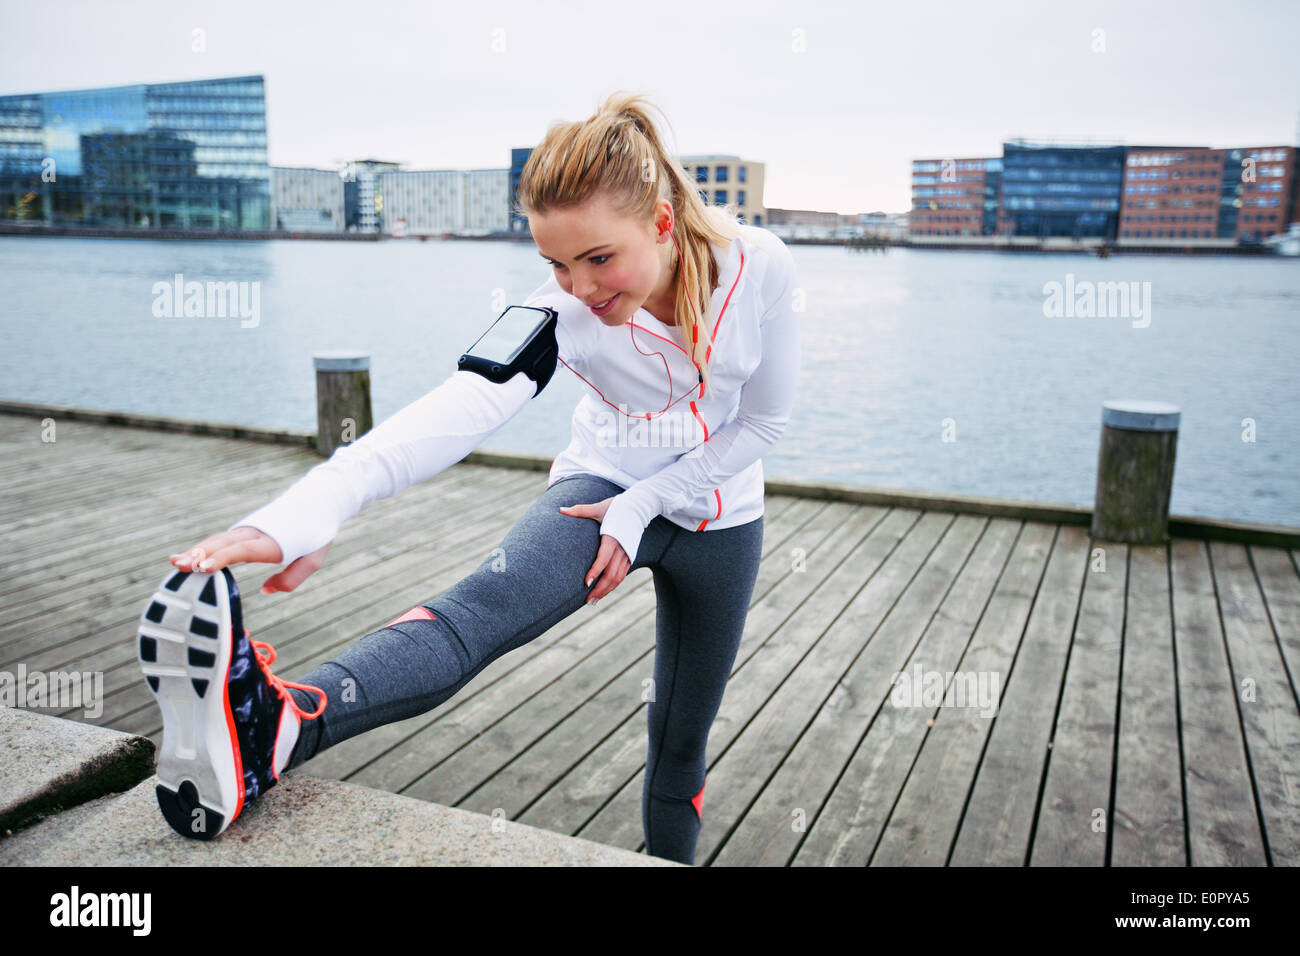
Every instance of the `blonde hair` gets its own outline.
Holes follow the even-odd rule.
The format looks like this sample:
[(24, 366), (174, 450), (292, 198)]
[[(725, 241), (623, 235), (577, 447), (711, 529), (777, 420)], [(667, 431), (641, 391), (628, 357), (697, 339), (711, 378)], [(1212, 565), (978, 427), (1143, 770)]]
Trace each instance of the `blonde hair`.
[(668, 200), (673, 210), (673, 231), (680, 249), (680, 263), (675, 282), (675, 317), (687, 319), (673, 324), (685, 351), (693, 356), (711, 397), (712, 388), (708, 365), (711, 296), (719, 281), (720, 267), (709, 243), (729, 245), (739, 232), (735, 204), (720, 206), (706, 203), (673, 154), (668, 153), (647, 109), (655, 106), (644, 96), (616, 90), (587, 121), (552, 124), (523, 167), (514, 212), (525, 217), (583, 204), (594, 197), (603, 196), (617, 213), (648, 225), (653, 223), (659, 202)]

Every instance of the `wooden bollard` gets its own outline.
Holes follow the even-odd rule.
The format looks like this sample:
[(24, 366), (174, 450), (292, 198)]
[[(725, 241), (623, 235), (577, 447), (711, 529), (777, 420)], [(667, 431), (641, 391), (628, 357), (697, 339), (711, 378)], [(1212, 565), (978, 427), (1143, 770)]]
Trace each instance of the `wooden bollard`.
[(1143, 545), (1163, 544), (1169, 541), (1167, 529), (1180, 415), (1178, 407), (1168, 403), (1123, 400), (1103, 402), (1102, 427), (1091, 534), (1094, 538)]
[(322, 457), (330, 457), (338, 446), (347, 444), (368, 432), (373, 426), (369, 369), (369, 356), (353, 351), (314, 352), (313, 359), (316, 375), (318, 418), (316, 450)]

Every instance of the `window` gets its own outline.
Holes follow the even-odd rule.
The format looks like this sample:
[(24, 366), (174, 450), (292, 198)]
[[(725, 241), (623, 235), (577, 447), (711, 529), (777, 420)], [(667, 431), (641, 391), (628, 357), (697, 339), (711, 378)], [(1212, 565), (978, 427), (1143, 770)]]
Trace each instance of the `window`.
[(738, 183), (745, 183), (746, 179), (747, 167), (744, 165), (738, 165)]
[(715, 196), (714, 203), (725, 205), (728, 201), (727, 197), (729, 193), (724, 188), (719, 190), (715, 190)]
[(745, 190), (742, 189), (737, 191), (737, 204), (742, 207), (746, 204), (746, 199)]
[(724, 165), (720, 165), (715, 168), (714, 181), (720, 183), (728, 181), (728, 167)]
[(708, 166), (696, 166), (696, 183), (706, 183), (708, 180)]

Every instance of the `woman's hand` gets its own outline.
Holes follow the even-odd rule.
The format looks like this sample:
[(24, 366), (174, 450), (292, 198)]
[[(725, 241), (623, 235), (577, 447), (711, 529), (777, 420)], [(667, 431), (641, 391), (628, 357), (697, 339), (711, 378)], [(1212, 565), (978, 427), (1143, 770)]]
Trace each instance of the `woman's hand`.
[[(625, 578), (631, 563), (622, 546), (611, 535), (601, 535), (600, 547), (595, 561), (585, 578), (588, 584), (599, 575), (603, 575), (588, 596), (587, 603), (594, 604), (611, 591)], [(570, 516), (590, 518), (601, 523), (613, 497), (599, 502), (562, 507), (559, 511)]]
[[(240, 562), (261, 562), (279, 564), (283, 557), (280, 547), (272, 537), (257, 529), (246, 526), (240, 526), (211, 536), (184, 552), (172, 555), (170, 559), (174, 566), (185, 571), (212, 572)], [(263, 593), (293, 590), (320, 567), (332, 541), (316, 551), (301, 557), (286, 568), (266, 580), (262, 587)]]

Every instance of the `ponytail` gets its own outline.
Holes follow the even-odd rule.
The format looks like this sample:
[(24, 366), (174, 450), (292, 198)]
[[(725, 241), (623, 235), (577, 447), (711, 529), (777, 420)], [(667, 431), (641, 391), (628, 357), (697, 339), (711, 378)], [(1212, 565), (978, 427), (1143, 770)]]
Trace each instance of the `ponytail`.
[(667, 199), (673, 211), (674, 254), (679, 262), (675, 279), (674, 330), (700, 370), (708, 394), (713, 395), (708, 365), (712, 294), (719, 281), (720, 268), (710, 244), (729, 245), (739, 232), (735, 205), (708, 205), (675, 156), (668, 151), (650, 115), (651, 102), (644, 96), (618, 91), (610, 95), (593, 116), (584, 121), (554, 124), (522, 169), (515, 212), (523, 217), (582, 204), (601, 194), (615, 211), (651, 226), (660, 203)]

